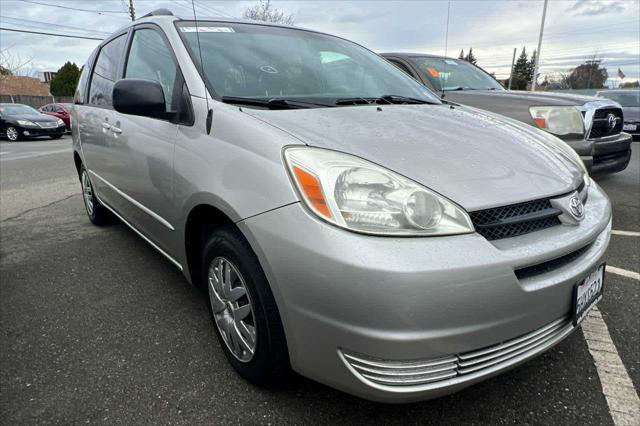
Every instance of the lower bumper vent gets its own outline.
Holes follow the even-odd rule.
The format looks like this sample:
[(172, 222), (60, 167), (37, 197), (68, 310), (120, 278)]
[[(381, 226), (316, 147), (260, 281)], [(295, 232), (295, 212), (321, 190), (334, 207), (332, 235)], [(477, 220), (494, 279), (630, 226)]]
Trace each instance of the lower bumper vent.
[(381, 359), (343, 351), (342, 355), (350, 367), (366, 381), (389, 386), (412, 386), (430, 384), (452, 379), (456, 381), (472, 374), (478, 374), (502, 365), (506, 368), (518, 357), (536, 353), (542, 351), (546, 344), (567, 331), (572, 326), (571, 319), (565, 317), (522, 336), (491, 346), (476, 350), (429, 360), (397, 361)]

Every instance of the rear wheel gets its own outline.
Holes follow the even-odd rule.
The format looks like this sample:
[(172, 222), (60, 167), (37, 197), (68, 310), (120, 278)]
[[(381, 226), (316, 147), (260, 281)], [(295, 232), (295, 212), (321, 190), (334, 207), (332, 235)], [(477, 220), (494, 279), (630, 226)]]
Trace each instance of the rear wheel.
[(209, 307), (216, 333), (227, 359), (241, 376), (255, 384), (263, 386), (273, 385), (283, 382), (289, 371), (289, 360), (284, 332), (277, 307), (268, 282), (256, 256), (243, 236), (231, 226), (214, 231), (204, 247), (202, 261), (202, 280), (206, 285), (209, 298)]
[(114, 217), (110, 211), (108, 210), (100, 203), (95, 195), (87, 170), (82, 165), (81, 170), (81, 174), (80, 178), (82, 187), (83, 199), (86, 211), (91, 222), (95, 225), (102, 226), (110, 224), (114, 222)]
[(9, 141), (14, 142), (20, 140), (20, 135), (18, 131), (15, 127), (10, 126), (6, 128), (6, 136)]

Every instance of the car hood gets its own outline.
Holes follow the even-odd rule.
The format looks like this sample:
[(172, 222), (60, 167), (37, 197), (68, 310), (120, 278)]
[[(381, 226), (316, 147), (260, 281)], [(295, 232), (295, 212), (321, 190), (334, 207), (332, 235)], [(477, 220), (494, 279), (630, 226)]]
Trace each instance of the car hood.
[(381, 107), (367, 106), (272, 111), (245, 108), (245, 112), (292, 135), (305, 144), (340, 151), (358, 156), (383, 166), (416, 181), (456, 202), (470, 211), (531, 200), (565, 193), (577, 187), (582, 178), (582, 171), (569, 157), (565, 150), (569, 148), (558, 139), (544, 132), (503, 117), (466, 107), (451, 107), (447, 105), (390, 105)]
[(44, 114), (22, 114), (20, 115), (13, 115), (7, 116), (6, 115), (7, 119), (18, 120), (18, 119), (31, 121), (34, 122), (47, 122), (56, 121), (59, 119), (50, 115)]
[(556, 106), (578, 106), (595, 101), (603, 101), (603, 98), (563, 93), (547, 92), (513, 91), (505, 90), (466, 90), (462, 91), (455, 91), (445, 92), (445, 98), (458, 102), (457, 98), (463, 103), (462, 98), (483, 98), (490, 97), (495, 99), (499, 99), (522, 102), (526, 103), (529, 106), (541, 106), (545, 105)]

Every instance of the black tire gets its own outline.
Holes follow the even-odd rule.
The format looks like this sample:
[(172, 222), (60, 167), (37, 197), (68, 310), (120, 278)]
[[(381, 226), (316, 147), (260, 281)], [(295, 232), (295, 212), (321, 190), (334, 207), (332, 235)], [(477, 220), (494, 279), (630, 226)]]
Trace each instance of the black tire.
[(63, 135), (59, 134), (61, 135), (51, 135), (50, 138), (56, 140), (54, 139), (58, 139), (62, 138)]
[[(80, 175), (80, 179), (84, 206), (90, 221), (95, 225), (100, 226), (104, 226), (112, 224), (115, 222), (115, 218), (113, 214), (99, 202), (96, 196), (88, 173), (84, 166), (81, 166)], [(85, 186), (87, 183), (90, 189), (90, 194), (87, 193)]]
[[(232, 226), (226, 226), (213, 231), (204, 245), (202, 252), (201, 282), (207, 294), (207, 302), (215, 331), (226, 358), (236, 371), (245, 379), (258, 386), (272, 387), (283, 384), (289, 376), (290, 368), (287, 346), (284, 331), (277, 306), (268, 282), (256, 256), (246, 240), (238, 230)], [(246, 362), (240, 361), (231, 351), (223, 338), (215, 320), (211, 301), (209, 295), (212, 290), (208, 283), (208, 271), (213, 260), (221, 257), (228, 259), (241, 275), (249, 295), (256, 334), (256, 348), (250, 361)]]
[(22, 138), (19, 132), (16, 128), (12, 126), (8, 126), (5, 130), (5, 137), (11, 142), (16, 142), (21, 140)]

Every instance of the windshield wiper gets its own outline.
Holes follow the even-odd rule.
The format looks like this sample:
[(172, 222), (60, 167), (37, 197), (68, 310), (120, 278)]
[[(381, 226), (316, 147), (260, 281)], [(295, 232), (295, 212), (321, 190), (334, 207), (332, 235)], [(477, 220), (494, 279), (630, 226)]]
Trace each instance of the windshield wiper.
[(473, 90), (478, 90), (470, 87), (456, 86), (455, 87), (447, 88), (444, 89), (444, 91), (456, 91)]
[(267, 99), (244, 97), (222, 96), (221, 101), (225, 103), (252, 106), (263, 107), (271, 109), (296, 109), (316, 107), (332, 107), (333, 105), (295, 100), (275, 98)]
[(394, 104), (433, 104), (434, 102), (416, 98), (402, 96), (400, 95), (384, 95), (379, 97), (376, 101), (382, 100)]
[(346, 98), (341, 98), (336, 100), (335, 105), (361, 105), (384, 104), (433, 104), (434, 102), (416, 98), (407, 97), (399, 95), (383, 95), (377, 98), (373, 97), (364, 98), (360, 97)]

